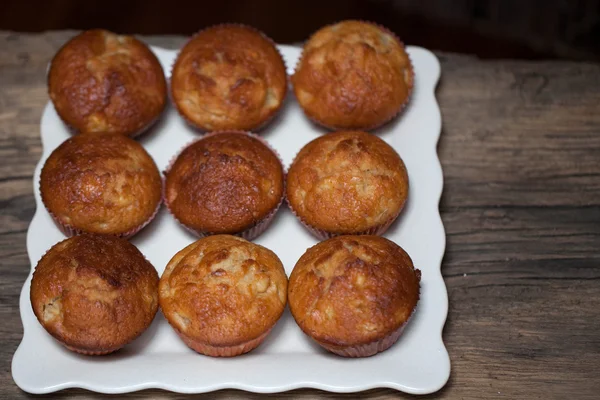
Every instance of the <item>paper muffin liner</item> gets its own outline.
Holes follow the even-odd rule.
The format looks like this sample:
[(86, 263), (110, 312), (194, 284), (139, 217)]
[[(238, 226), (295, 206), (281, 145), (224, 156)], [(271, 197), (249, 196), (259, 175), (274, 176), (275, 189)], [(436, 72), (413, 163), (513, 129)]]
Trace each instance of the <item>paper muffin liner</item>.
[(177, 217), (170, 207), (166, 194), (166, 177), (177, 159), (185, 149), (204, 139), (217, 135), (225, 133), (230, 133), (246, 135), (258, 140), (268, 148), (276, 157), (279, 161), (283, 172), (283, 181), (282, 194), (279, 201), (270, 213), (249, 227), (239, 232), (231, 233), (227, 233), (232, 235), (237, 236), (249, 241), (253, 240), (265, 231), (272, 221), (284, 201), (286, 189), (286, 170), (281, 157), (277, 151), (263, 138), (250, 132), (235, 130), (224, 130), (211, 132), (189, 143), (173, 156), (164, 172), (163, 187), (163, 202), (169, 212), (177, 222), (194, 235), (200, 238), (207, 236), (218, 234), (222, 234), (224, 232), (213, 232), (196, 229), (185, 224)]
[(68, 345), (61, 341), (60, 343), (69, 350), (83, 355), (98, 356), (110, 354), (118, 350), (123, 347), (120, 347), (116, 349), (105, 351), (92, 351), (84, 350), (74, 347)]
[[(51, 334), (51, 336), (66, 348), (71, 351), (84, 355), (97, 356), (105, 355), (113, 353), (119, 350), (139, 337), (144, 332), (149, 328), (154, 318), (154, 316), (151, 321), (137, 336), (125, 343), (112, 349), (108, 350), (100, 350), (96, 351), (86, 350), (67, 344), (63, 340), (58, 338)], [(40, 323), (46, 331), (46, 327)]]
[[(41, 177), (38, 185), (41, 199), (47, 211), (59, 229), (65, 236), (70, 237), (84, 233), (99, 234), (104, 234), (102, 233), (94, 232), (79, 228), (65, 222), (52, 212), (46, 204), (41, 189)], [(107, 235), (115, 236), (120, 238), (129, 239), (139, 232), (151, 222), (155, 218), (159, 211), (162, 203), (162, 196), (154, 211), (149, 218), (139, 225), (125, 232), (110, 234)], [(164, 190), (162, 187), (160, 191)]]
[(358, 357), (369, 357), (386, 350), (396, 343), (402, 334), (414, 314), (414, 309), (413, 312), (409, 318), (398, 328), (379, 340), (369, 343), (360, 345), (348, 346), (339, 346), (333, 345), (314, 339), (318, 344), (327, 350), (335, 354), (345, 357), (357, 358)]
[(298, 220), (313, 236), (322, 241), (338, 236), (349, 235), (375, 235), (380, 236), (384, 234), (391, 225), (398, 217), (402, 211), (403, 207), (393, 216), (384, 222), (365, 230), (353, 232), (333, 232), (318, 228), (308, 223), (296, 212), (286, 196), (286, 202), (290, 210)]
[(179, 105), (175, 100), (173, 93), (173, 87), (171, 83), (173, 75), (173, 71), (174, 67), (177, 62), (184, 47), (197, 37), (201, 33), (209, 29), (220, 27), (242, 27), (253, 31), (259, 34), (265, 39), (272, 44), (283, 64), (286, 77), (286, 84), (280, 105), (259, 124), (246, 130), (234, 129), (230, 129), (232, 131), (250, 131), (258, 133), (273, 121), (283, 107), (289, 90), (289, 77), (287, 73), (287, 66), (284, 58), (277, 46), (276, 42), (260, 30), (249, 25), (238, 23), (220, 23), (205, 28), (198, 31), (191, 36), (181, 48), (171, 65), (169, 79), (168, 97), (175, 108), (179, 116), (195, 131), (199, 133), (205, 133), (229, 130), (229, 129), (220, 129), (216, 131), (208, 130), (189, 119), (179, 107)]
[[(415, 79), (414, 68), (410, 55), (406, 50), (406, 47), (403, 41), (393, 32), (391, 30), (380, 24), (364, 20), (352, 20), (375, 26), (389, 34), (396, 39), (407, 56), (409, 63), (410, 82), (407, 85), (407, 95), (405, 100), (398, 108), (398, 110), (386, 119), (366, 127), (362, 127), (342, 128), (325, 123), (308, 114), (308, 113), (298, 100), (296, 99), (298, 104), (302, 110), (304, 115), (312, 122), (317, 125), (321, 126), (332, 131), (347, 130), (359, 130), (372, 131), (385, 125), (399, 116), (409, 103), (411, 99), (413, 91)], [(296, 63), (293, 76), (297, 72), (305, 54), (304, 45), (301, 54)], [(343, 20), (332, 24), (330, 24), (320, 28), (311, 35), (307, 41), (310, 41), (317, 32), (325, 28), (336, 25), (347, 20)], [(295, 96), (295, 85), (293, 84), (293, 80), (289, 79), (294, 87), (293, 91)]]
[(266, 338), (272, 329), (272, 327), (258, 337), (234, 346), (216, 346), (207, 344), (194, 339), (188, 336), (172, 325), (171, 325), (177, 334), (188, 347), (201, 354), (214, 357), (234, 357), (249, 352), (259, 346)]

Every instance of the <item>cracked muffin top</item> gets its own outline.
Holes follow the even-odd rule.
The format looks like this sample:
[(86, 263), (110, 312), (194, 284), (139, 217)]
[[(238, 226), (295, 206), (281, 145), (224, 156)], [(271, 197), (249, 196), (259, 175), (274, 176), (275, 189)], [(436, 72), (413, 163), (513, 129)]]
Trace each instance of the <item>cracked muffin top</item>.
[(52, 60), (48, 74), (48, 87), (49, 95), (59, 116), (69, 126), (82, 133), (107, 132), (133, 136), (141, 132), (152, 124), (160, 115), (166, 105), (167, 95), (164, 72), (157, 58), (145, 44), (131, 36), (123, 36), (104, 30), (90, 30), (77, 35), (63, 46)]
[(36, 266), (31, 283), (30, 298), (34, 313), (40, 323), (53, 337), (72, 350), (87, 354), (105, 354), (116, 350), (139, 336), (151, 323), (158, 309), (158, 273), (136, 247), (125, 240), (110, 236), (94, 235), (80, 235), (65, 240), (53, 246), (41, 259)]
[(255, 130), (268, 121), (279, 109), (283, 103), (287, 89), (287, 77), (284, 61), (271, 40), (262, 33), (252, 28), (240, 25), (226, 24), (211, 27), (198, 32), (181, 50), (172, 69), (171, 84), (172, 98), (178, 110), (189, 123), (203, 130)]
[(408, 254), (399, 246), (387, 239), (377, 236), (340, 236), (320, 243), (308, 249), (298, 261), (290, 276), (288, 293), (290, 309), (295, 320), (304, 332), (319, 342), (335, 346), (353, 346), (379, 341), (399, 329), (406, 323), (413, 312), (419, 299), (421, 272), (415, 268)]
[(314, 228), (337, 234), (357, 234), (384, 225), (397, 217), (404, 205), (408, 195), (408, 176), (403, 161), (393, 148), (380, 138), (365, 132), (354, 131), (329, 133), (310, 142), (302, 148), (292, 163), (287, 176), (287, 198), (292, 208), (299, 218)]
[(413, 86), (413, 72), (411, 63), (403, 45), (393, 33), (375, 24), (358, 21), (345, 21), (319, 29), (305, 44), (301, 58), (291, 79), (296, 97), (307, 116), (317, 122), (332, 129), (373, 129), (391, 120), (407, 102)]
[(57, 221), (83, 232), (129, 236), (133, 234), (153, 216), (161, 201), (162, 191), (162, 181), (158, 170), (153, 160), (140, 144), (128, 137), (116, 134), (75, 135), (64, 142), (52, 152), (42, 168), (40, 180), (40, 190), (43, 203)]
[(271, 329), (282, 314), (286, 305), (287, 287), (287, 278), (282, 263), (273, 252), (261, 246), (231, 235), (215, 235), (198, 240), (177, 253), (169, 262), (160, 280), (159, 295), (161, 310), (171, 325), (182, 335), (192, 341), (203, 343), (213, 346), (235, 346), (257, 338)]
[(240, 232), (253, 226), (266, 217), (280, 204), (284, 189), (284, 174), (282, 165), (276, 154), (258, 138), (243, 132), (228, 131), (208, 135), (186, 147), (179, 155), (166, 173), (165, 188), (165, 202), (175, 217), (188, 228), (198, 232), (223, 233), (231, 234)]

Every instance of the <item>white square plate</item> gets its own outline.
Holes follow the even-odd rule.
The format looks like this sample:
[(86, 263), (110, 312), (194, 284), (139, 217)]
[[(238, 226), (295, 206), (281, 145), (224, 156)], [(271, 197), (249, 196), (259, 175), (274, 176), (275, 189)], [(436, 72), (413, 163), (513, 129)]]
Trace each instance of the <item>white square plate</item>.
[[(34, 317), (29, 298), (31, 272), (24, 284), (20, 299), (20, 309), (24, 330), (24, 337), (13, 358), (12, 371), (16, 384), (29, 393), (46, 393), (73, 387), (108, 393), (119, 393), (151, 388), (160, 388), (176, 392), (195, 393), (234, 388), (255, 392), (276, 392), (308, 387), (337, 392), (350, 392), (379, 387), (387, 387), (411, 393), (424, 394), (439, 390), (449, 378), (450, 362), (441, 335), (448, 308), (446, 288), (440, 270), (445, 244), (445, 234), (438, 208), (443, 185), (442, 171), (435, 148), (441, 131), (441, 118), (434, 91), (440, 75), (440, 65), (432, 52), (416, 47), (408, 47), (416, 75), (415, 89), (410, 104), (401, 116), (376, 132), (399, 152), (407, 167), (410, 181), (409, 199), (406, 208), (385, 236), (399, 244), (410, 254), (416, 267), (422, 270), (421, 298), (414, 316), (398, 343), (387, 351), (372, 357), (360, 359), (346, 359), (327, 353), (302, 334), (287, 310), (265, 342), (250, 354), (228, 359), (211, 358), (197, 354), (184, 345), (159, 312), (151, 326), (142, 336), (115, 354), (99, 357), (86, 357), (68, 351), (47, 334)], [(33, 182), (37, 209), (28, 231), (27, 247), (32, 269), (47, 249), (64, 238), (51, 219), (40, 200), (38, 185), (41, 167), (51, 152), (70, 135), (49, 103), (41, 119), (41, 135), (44, 151), (35, 171)], [(163, 207), (155, 220), (132, 240), (161, 274), (171, 257), (195, 239), (178, 225)], [(261, 133), (282, 156), (287, 167), (302, 146), (325, 131), (308, 122), (291, 94), (278, 118)], [(281, 259), (288, 275), (303, 252), (317, 242), (295, 219), (284, 205), (270, 228), (255, 241), (273, 250)], [(156, 127), (139, 139), (162, 171), (174, 154), (198, 135), (185, 124), (171, 106)], [(279, 46), (291, 74), (300, 53), (299, 47)], [(166, 72), (170, 70), (177, 51), (153, 48)]]

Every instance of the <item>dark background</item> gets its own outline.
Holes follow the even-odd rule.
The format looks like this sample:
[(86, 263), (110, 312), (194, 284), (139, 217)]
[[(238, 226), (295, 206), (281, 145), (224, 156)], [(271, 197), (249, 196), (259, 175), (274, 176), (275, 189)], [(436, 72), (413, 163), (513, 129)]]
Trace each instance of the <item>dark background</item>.
[(471, 53), (487, 58), (561, 58), (581, 60), (600, 60), (600, 0), (346, 0), (308, 0), (300, 1), (268, 0), (246, 1), (220, 0), (203, 1), (149, 0), (52, 0), (42, 1), (0, 0), (0, 30), (11, 30), (23, 32), (38, 32), (46, 30), (104, 28), (121, 33), (154, 34), (190, 34), (208, 25), (224, 22), (239, 22), (252, 25), (264, 31), (276, 41), (282, 43), (300, 42), (321, 26), (344, 19), (356, 18), (374, 21), (386, 26), (398, 34), (406, 43), (424, 46), (429, 49)]

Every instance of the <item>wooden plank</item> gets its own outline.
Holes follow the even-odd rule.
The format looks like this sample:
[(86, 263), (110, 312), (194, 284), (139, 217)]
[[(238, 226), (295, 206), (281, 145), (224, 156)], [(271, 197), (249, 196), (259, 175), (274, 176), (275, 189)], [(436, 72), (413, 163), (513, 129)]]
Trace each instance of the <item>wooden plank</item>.
[[(421, 398), (468, 399), (507, 398), (597, 398), (600, 391), (600, 154), (600, 65), (565, 62), (482, 61), (468, 56), (438, 53), (444, 71), (438, 94), (444, 125), (439, 151), (444, 171), (445, 187), (441, 208), (449, 242), (442, 267), (450, 297), (450, 314), (443, 334), (452, 360), (452, 376), (447, 386), (436, 394)], [(22, 335), (18, 305), (19, 292), (30, 267), (25, 247), (26, 230), (34, 212), (32, 173), (41, 153), (38, 123), (47, 100), (44, 71), (51, 56), (73, 32), (53, 32), (34, 35), (0, 33), (0, 254), (0, 341), (0, 398), (28, 398), (12, 382), (9, 363)], [(271, 396), (275, 398), (354, 398), (358, 395), (336, 395), (314, 390), (299, 390)], [(194, 397), (224, 399), (263, 398), (256, 394), (230, 390)], [(157, 390), (129, 394), (127, 398), (179, 399), (189, 397)], [(381, 389), (360, 393), (360, 397), (372, 399), (413, 398), (390, 390)], [(99, 398), (103, 396), (80, 390), (71, 390), (47, 396), (51, 398)], [(149, 37), (148, 42), (177, 49), (186, 39), (177, 37)]]

